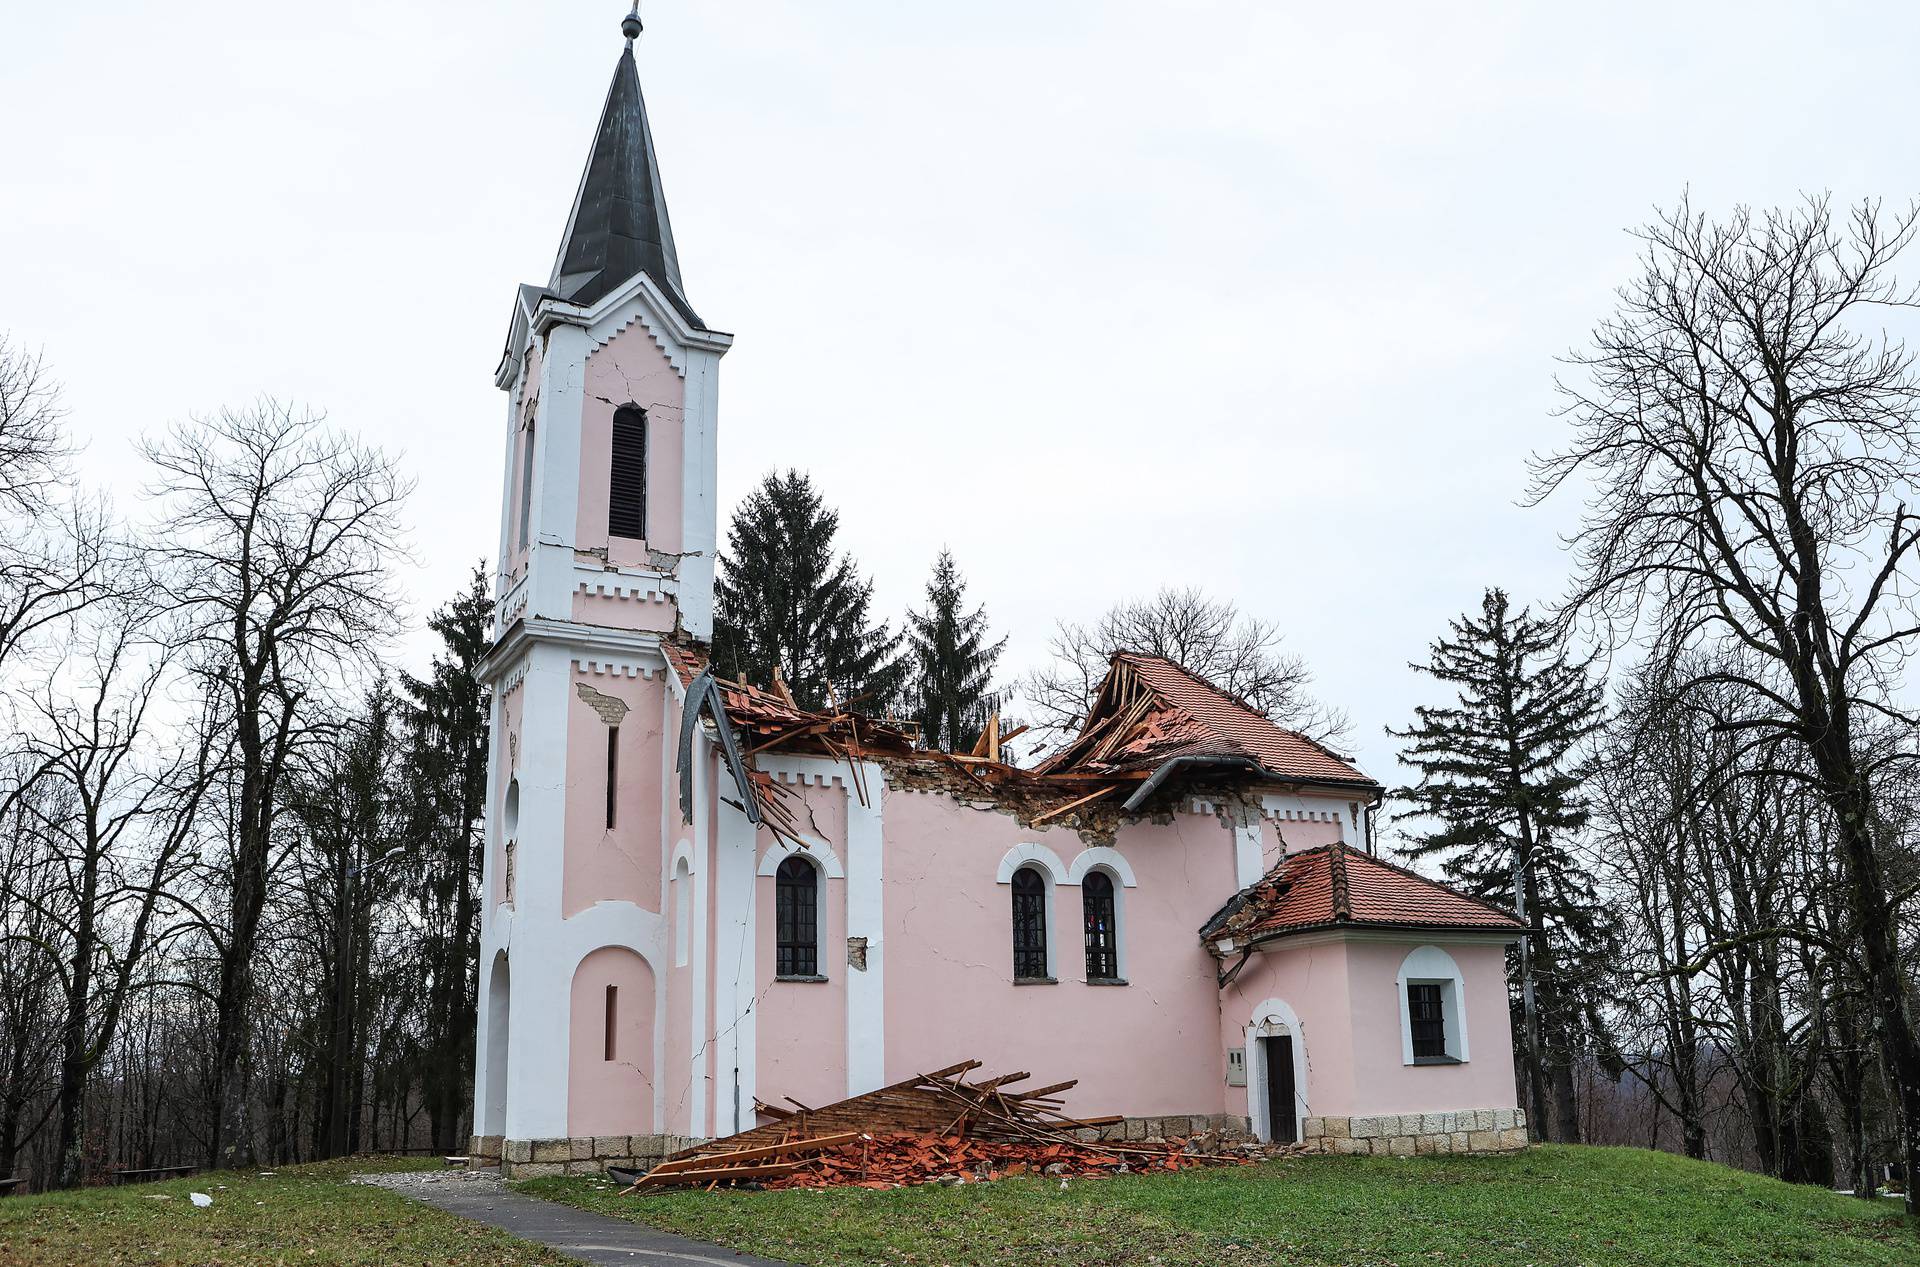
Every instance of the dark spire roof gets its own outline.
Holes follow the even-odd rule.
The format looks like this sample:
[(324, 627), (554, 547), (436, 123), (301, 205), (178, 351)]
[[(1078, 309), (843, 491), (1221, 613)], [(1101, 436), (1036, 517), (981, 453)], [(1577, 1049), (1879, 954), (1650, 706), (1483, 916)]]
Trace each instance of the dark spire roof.
[(648, 274), (693, 326), (705, 328), (685, 297), (671, 228), (632, 47), (638, 21), (630, 17), (623, 27), (629, 41), (616, 66), (591, 153), (571, 213), (549, 287), (561, 299), (584, 306), (591, 305), (641, 272)]

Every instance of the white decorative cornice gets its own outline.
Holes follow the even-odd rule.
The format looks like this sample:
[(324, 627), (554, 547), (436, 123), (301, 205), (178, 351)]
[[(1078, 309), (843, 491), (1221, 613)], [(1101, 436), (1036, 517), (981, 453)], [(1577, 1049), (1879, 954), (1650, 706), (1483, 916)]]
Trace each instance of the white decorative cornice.
[(568, 651), (572, 660), (639, 661), (666, 666), (659, 632), (588, 625), (534, 616), (514, 623), (481, 661), (476, 671), (482, 682), (491, 682), (516, 662), (525, 659), (533, 646), (543, 644), (558, 646)]
[(666, 672), (665, 662), (642, 663), (613, 659), (584, 659), (576, 657), (572, 661), (572, 667), (578, 672), (594, 676), (614, 676), (650, 680)]
[(532, 316), (529, 335), (536, 340), (557, 325), (573, 325), (587, 331), (590, 343), (599, 348), (636, 320), (645, 321), (649, 334), (667, 355), (676, 372), (684, 376), (688, 348), (723, 353), (732, 345), (733, 335), (692, 327), (666, 298), (652, 278), (642, 272), (586, 309), (551, 296), (542, 298)]

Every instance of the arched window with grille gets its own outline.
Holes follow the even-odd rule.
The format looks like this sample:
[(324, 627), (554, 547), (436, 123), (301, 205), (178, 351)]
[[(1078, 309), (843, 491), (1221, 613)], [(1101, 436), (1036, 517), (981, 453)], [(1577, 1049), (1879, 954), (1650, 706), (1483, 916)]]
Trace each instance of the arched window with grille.
[(1045, 881), (1037, 868), (1024, 866), (1015, 871), (1011, 879), (1014, 976), (1016, 981), (1041, 981), (1050, 979), (1047, 938), (1047, 894)]
[(1117, 909), (1113, 879), (1103, 870), (1094, 870), (1087, 873), (1081, 883), (1084, 919), (1084, 943), (1087, 981), (1092, 982), (1109, 982), (1120, 980)]
[(800, 857), (788, 857), (776, 871), (776, 975), (782, 978), (814, 978), (818, 976), (818, 872), (810, 862)]

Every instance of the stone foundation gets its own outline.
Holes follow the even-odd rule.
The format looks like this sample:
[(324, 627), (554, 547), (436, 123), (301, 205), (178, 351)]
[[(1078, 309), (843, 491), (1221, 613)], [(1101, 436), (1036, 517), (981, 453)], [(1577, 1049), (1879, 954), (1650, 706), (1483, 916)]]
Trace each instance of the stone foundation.
[(1158, 1117), (1131, 1117), (1105, 1127), (1082, 1129), (1074, 1133), (1084, 1141), (1130, 1141), (1182, 1139), (1205, 1132), (1234, 1136), (1250, 1137), (1246, 1118), (1232, 1115), (1213, 1114), (1209, 1115), (1170, 1115)]
[(1303, 1143), (1309, 1150), (1331, 1154), (1412, 1156), (1463, 1153), (1500, 1153), (1523, 1149), (1529, 1144), (1525, 1110), (1510, 1108), (1437, 1113), (1341, 1117), (1306, 1117)]
[[(1503, 1153), (1525, 1148), (1529, 1142), (1524, 1110), (1509, 1108), (1422, 1114), (1305, 1118), (1303, 1149), (1332, 1154), (1416, 1156), (1461, 1153)], [(603, 1173), (609, 1165), (643, 1169), (705, 1140), (670, 1135), (639, 1135), (565, 1139), (506, 1140), (499, 1136), (472, 1136), (469, 1151), (474, 1167), (498, 1164), (504, 1176), (512, 1179)], [(1205, 1132), (1251, 1138), (1246, 1117), (1214, 1114), (1130, 1118), (1101, 1128), (1076, 1131), (1083, 1140), (1139, 1141), (1185, 1138)]]
[(517, 1180), (558, 1175), (602, 1174), (609, 1165), (645, 1169), (668, 1157), (704, 1141), (699, 1139), (668, 1135), (636, 1135), (526, 1140), (510, 1140), (497, 1136), (476, 1136), (471, 1139), (469, 1153), (474, 1167), (498, 1164), (504, 1177)]

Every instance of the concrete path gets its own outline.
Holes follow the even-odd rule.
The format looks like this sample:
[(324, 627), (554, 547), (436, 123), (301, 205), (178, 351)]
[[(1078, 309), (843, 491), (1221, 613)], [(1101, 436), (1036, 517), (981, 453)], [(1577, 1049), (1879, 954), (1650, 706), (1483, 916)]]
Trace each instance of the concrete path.
[(777, 1262), (647, 1228), (642, 1225), (523, 1195), (507, 1188), (495, 1172), (425, 1172), (356, 1176), (356, 1180), (393, 1190), (433, 1206), (551, 1248), (584, 1262), (609, 1267), (694, 1267), (701, 1264), (729, 1267), (788, 1267)]

